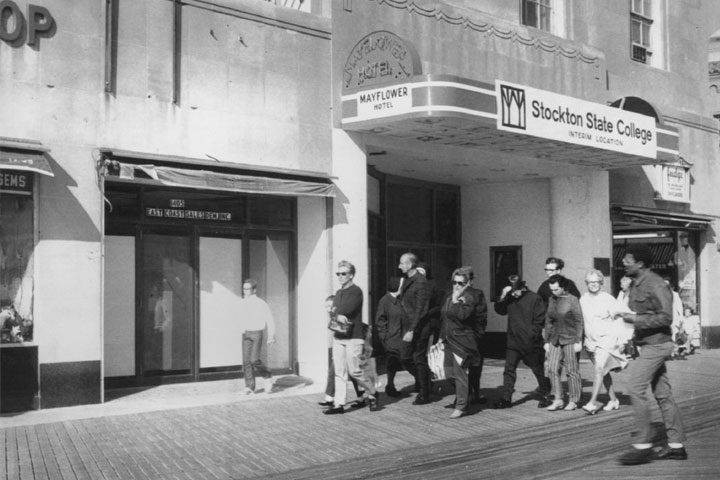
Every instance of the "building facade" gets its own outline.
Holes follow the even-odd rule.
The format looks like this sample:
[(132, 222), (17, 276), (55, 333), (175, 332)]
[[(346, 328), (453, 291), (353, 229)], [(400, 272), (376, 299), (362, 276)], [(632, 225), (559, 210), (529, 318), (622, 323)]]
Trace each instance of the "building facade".
[[(276, 342), (266, 353), (271, 369), (324, 381), (327, 363), (324, 298), (335, 290), (334, 267), (343, 258), (357, 265), (356, 281), (366, 293), (365, 315), (369, 317), (403, 251), (417, 252), (441, 286), (457, 265), (473, 265), (478, 286), (493, 300), (509, 273), (520, 273), (534, 289), (542, 282), (545, 257), (553, 255), (566, 260), (565, 274), (580, 284), (588, 268), (600, 268), (612, 281), (605, 287), (612, 292), (620, 276), (618, 259), (629, 241), (651, 242), (657, 255), (655, 268), (669, 276), (685, 302), (700, 314), (704, 347), (720, 344), (720, 301), (711, 294), (720, 259), (714, 231), (720, 210), (717, 185), (718, 142), (707, 65), (716, 7), (707, 2), (652, 0), (589, 4), (557, 0), (527, 1), (275, 0), (81, 0), (70, 6), (55, 0), (7, 0), (0, 5), (0, 231), (3, 319), (2, 365), (0, 410), (6, 411), (102, 402), (106, 388), (234, 378), (242, 374), (240, 297), (244, 278), (258, 280), (258, 295), (270, 304), (277, 326)], [(505, 319), (490, 314), (488, 349), (501, 349)]]

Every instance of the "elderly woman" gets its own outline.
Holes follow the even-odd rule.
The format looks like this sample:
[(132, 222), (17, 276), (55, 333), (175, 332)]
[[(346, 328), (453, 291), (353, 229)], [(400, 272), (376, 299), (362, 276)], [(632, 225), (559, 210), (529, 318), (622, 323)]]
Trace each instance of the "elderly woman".
[[(620, 370), (626, 367), (628, 362), (621, 350), (625, 342), (623, 337), (624, 323), (621, 318), (615, 319), (617, 312), (623, 309), (615, 298), (601, 290), (605, 280), (603, 274), (597, 270), (591, 270), (586, 274), (585, 281), (588, 291), (581, 296), (580, 303), (583, 312), (584, 324), (585, 348), (594, 366), (594, 379), (591, 400), (582, 407), (589, 414), (594, 415), (602, 408), (606, 411), (619, 409), (619, 401), (615, 393), (610, 372)], [(596, 401), (602, 384), (604, 385), (610, 398), (609, 402), (604, 407)]]
[[(567, 293), (568, 279), (561, 275), (554, 275), (549, 278), (549, 285), (552, 296), (549, 301), (546, 317), (544, 337), (546, 341), (545, 349), (548, 354), (548, 368), (554, 396), (554, 401), (546, 410), (553, 411), (561, 409), (568, 411), (575, 410), (580, 400), (582, 389), (579, 367), (579, 354), (582, 348), (583, 330), (583, 316), (578, 298)], [(561, 378), (561, 366), (564, 360), (569, 386), (569, 403), (564, 406)]]
[(481, 358), (476, 339), (476, 333), (480, 320), (476, 308), (480, 298), (469, 289), (470, 277), (468, 270), (460, 268), (454, 271), (452, 277), (453, 291), (444, 301), (441, 312), (442, 317), (441, 338), (453, 357), (453, 372), (455, 376), (456, 399), (455, 408), (450, 418), (459, 418), (467, 413), (469, 390), (469, 367), (480, 365)]

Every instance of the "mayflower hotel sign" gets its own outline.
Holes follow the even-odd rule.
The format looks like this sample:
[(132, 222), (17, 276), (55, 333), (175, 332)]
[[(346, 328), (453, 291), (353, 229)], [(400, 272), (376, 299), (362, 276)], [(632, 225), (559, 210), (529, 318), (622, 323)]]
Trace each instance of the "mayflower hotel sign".
[(655, 119), (648, 116), (537, 89), (496, 80), (496, 96), (498, 116), (497, 129), (570, 143), (609, 150), (655, 159), (657, 150), (657, 137)]

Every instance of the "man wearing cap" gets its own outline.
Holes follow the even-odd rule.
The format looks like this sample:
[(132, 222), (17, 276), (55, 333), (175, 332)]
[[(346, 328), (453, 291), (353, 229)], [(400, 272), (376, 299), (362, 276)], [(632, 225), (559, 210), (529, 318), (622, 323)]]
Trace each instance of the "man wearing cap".
[(503, 289), (500, 297), (494, 305), (494, 311), (500, 315), (508, 315), (506, 360), (503, 376), (502, 398), (494, 404), (495, 408), (511, 408), (517, 367), (521, 359), (531, 369), (537, 380), (538, 386), (537, 392), (540, 398), (537, 408), (545, 408), (551, 404), (549, 397), (551, 387), (550, 380), (544, 375), (544, 353), (542, 331), (544, 326), (546, 308), (541, 296), (527, 289), (525, 282), (517, 275), (510, 275), (509, 280), (510, 284)]
[[(622, 314), (624, 321), (634, 325), (635, 342), (639, 349), (639, 355), (628, 367), (629, 389), (636, 420), (636, 430), (632, 448), (618, 460), (625, 465), (644, 464), (654, 459), (671, 460), (687, 460), (687, 453), (683, 445), (686, 438), (683, 424), (678, 407), (674, 400), (667, 373), (665, 362), (671, 355), (673, 351), (672, 333), (671, 328), (673, 299), (671, 289), (657, 274), (650, 270), (653, 254), (648, 245), (636, 244), (629, 244), (622, 261), (627, 276), (634, 278), (629, 290), (629, 301), (628, 306), (631, 312)], [(653, 430), (651, 426), (651, 402), (647, 395), (648, 389), (652, 390), (653, 395), (660, 409), (666, 430), (668, 445), (657, 452), (652, 449)]]
[(429, 307), (430, 294), (426, 278), (417, 271), (418, 259), (415, 254), (408, 252), (401, 256), (398, 267), (405, 276), (399, 298), (408, 318), (407, 329), (403, 336), (403, 341), (412, 343), (413, 358), (416, 374), (416, 383), (419, 388), (419, 393), (413, 402), (414, 406), (430, 403), (430, 370), (427, 357), (427, 337), (423, 338), (422, 331), (426, 324), (425, 320)]

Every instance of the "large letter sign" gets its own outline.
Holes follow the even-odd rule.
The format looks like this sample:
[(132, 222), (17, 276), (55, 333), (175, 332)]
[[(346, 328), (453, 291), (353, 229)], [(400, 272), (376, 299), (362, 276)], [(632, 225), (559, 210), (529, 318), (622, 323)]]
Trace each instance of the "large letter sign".
[(39, 43), (39, 37), (52, 37), (55, 27), (55, 21), (53, 17), (45, 7), (34, 5), (28, 5), (27, 20), (15, 2), (11, 0), (2, 0), (0, 3), (0, 39), (14, 46), (19, 46), (24, 39), (23, 36), (27, 31), (27, 45), (34, 46)]

